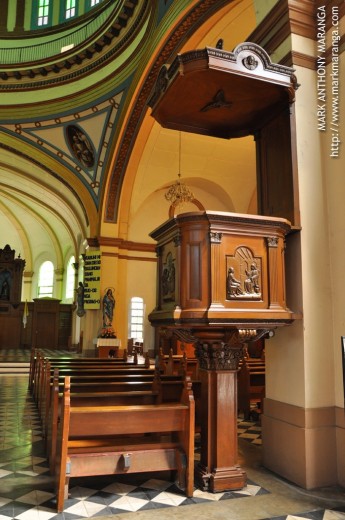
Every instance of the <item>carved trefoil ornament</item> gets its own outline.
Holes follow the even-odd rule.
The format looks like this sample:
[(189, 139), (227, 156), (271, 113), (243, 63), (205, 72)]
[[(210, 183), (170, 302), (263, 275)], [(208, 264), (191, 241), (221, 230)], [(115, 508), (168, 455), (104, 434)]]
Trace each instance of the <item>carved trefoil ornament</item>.
[(255, 257), (250, 248), (243, 246), (237, 248), (233, 256), (229, 255), (226, 256), (226, 300), (262, 300), (262, 261), (260, 257)]
[(224, 92), (221, 88), (214, 96), (212, 100), (204, 106), (201, 108), (201, 112), (205, 112), (210, 110), (222, 108), (226, 108), (228, 109), (232, 107), (233, 103), (226, 100)]

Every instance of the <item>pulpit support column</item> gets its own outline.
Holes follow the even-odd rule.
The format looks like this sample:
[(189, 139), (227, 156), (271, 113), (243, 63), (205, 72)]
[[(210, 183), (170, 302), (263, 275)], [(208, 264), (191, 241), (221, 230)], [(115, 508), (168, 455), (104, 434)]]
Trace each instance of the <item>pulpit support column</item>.
[(237, 463), (237, 374), (238, 364), (242, 354), (243, 346), (239, 340), (240, 334), (236, 329), (213, 331), (209, 329), (202, 331), (193, 331), (193, 335), (197, 340), (195, 347), (196, 356), (199, 360), (200, 370), (202, 410), (201, 421), (201, 459), (196, 469), (196, 483), (203, 490), (213, 492), (221, 492), (227, 490), (242, 489), (246, 484), (246, 473)]

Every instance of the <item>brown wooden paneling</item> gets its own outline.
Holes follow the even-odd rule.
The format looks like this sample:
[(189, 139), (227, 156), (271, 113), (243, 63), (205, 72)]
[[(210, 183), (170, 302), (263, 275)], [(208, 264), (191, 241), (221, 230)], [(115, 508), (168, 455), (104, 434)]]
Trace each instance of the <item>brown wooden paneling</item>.
[(258, 205), (260, 214), (270, 216), (280, 217), (288, 219), (293, 225), (299, 225), (298, 212), (298, 201), (295, 201), (294, 191), (294, 179), (295, 175), (294, 170), (293, 151), (290, 126), (292, 116), (288, 110), (285, 110), (267, 124), (258, 132), (256, 140), (257, 154)]
[[(174, 323), (190, 325), (196, 323), (219, 324), (236, 324), (244, 327), (248, 320), (257, 323), (277, 320), (275, 324), (292, 320), (292, 313), (286, 306), (284, 256), (284, 236), (290, 229), (290, 223), (285, 219), (213, 212), (196, 212), (177, 215), (155, 230), (151, 236), (158, 241), (159, 258), (157, 306), (149, 315), (149, 319), (154, 326), (167, 325)], [(168, 253), (174, 258), (175, 294), (181, 294), (180, 303), (175, 297), (164, 301), (165, 283), (164, 267)], [(232, 270), (239, 283), (239, 291), (231, 292), (229, 271)], [(174, 250), (177, 236), (181, 253), (180, 266), (177, 261), (178, 255)], [(257, 281), (253, 282), (253, 270), (255, 271)]]
[(71, 335), (72, 321), (72, 310), (70, 304), (60, 304), (59, 311), (59, 322), (58, 343), (58, 347), (62, 349), (66, 349), (70, 342)]
[(12, 348), (16, 348), (20, 341), (20, 318), (19, 307), (15, 308), (10, 304), (0, 303), (0, 349)]
[[(23, 325), (24, 301), (17, 305), (13, 305), (10, 303), (0, 302), (0, 349), (6, 349), (30, 348), (33, 346), (49, 348), (54, 348), (67, 349), (69, 344), (69, 339), (71, 335), (72, 321), (72, 308), (71, 304), (58, 304), (55, 309), (47, 312), (42, 311), (42, 299), (38, 305), (41, 310), (34, 312), (35, 302), (28, 302), (28, 313), (26, 326)], [(58, 338), (56, 344), (56, 333)]]

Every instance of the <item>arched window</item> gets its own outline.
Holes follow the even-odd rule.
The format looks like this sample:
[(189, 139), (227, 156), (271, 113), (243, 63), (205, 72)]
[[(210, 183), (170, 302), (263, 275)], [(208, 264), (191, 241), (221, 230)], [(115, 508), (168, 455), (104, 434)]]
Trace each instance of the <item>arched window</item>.
[(68, 299), (72, 299), (72, 301), (74, 297), (75, 279), (75, 269), (73, 264), (75, 263), (75, 257), (71, 256), (67, 265), (66, 272), (66, 279), (65, 294), (65, 298)]
[(101, 2), (101, 0), (90, 0), (90, 7), (93, 7)]
[(143, 341), (143, 335), (144, 313), (144, 302), (142, 298), (138, 297), (131, 298), (130, 311), (130, 326), (129, 337), (139, 341)]
[(54, 275), (54, 264), (50, 261), (45, 261), (41, 266), (39, 270), (38, 283), (38, 298), (47, 297), (53, 297)]

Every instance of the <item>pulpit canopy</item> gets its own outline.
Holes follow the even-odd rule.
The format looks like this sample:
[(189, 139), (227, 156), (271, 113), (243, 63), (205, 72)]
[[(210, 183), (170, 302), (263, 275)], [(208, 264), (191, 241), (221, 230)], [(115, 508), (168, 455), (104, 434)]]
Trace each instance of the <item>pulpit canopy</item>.
[(164, 127), (189, 132), (224, 138), (241, 137), (253, 134), (277, 113), (288, 107), (294, 100), (297, 84), (293, 69), (279, 64), (273, 64), (265, 50), (253, 43), (246, 42), (237, 46), (233, 53), (221, 49), (208, 47), (201, 50), (195, 50), (178, 55), (170, 66), (163, 66), (158, 76), (153, 93), (148, 103), (152, 110), (152, 116)]

